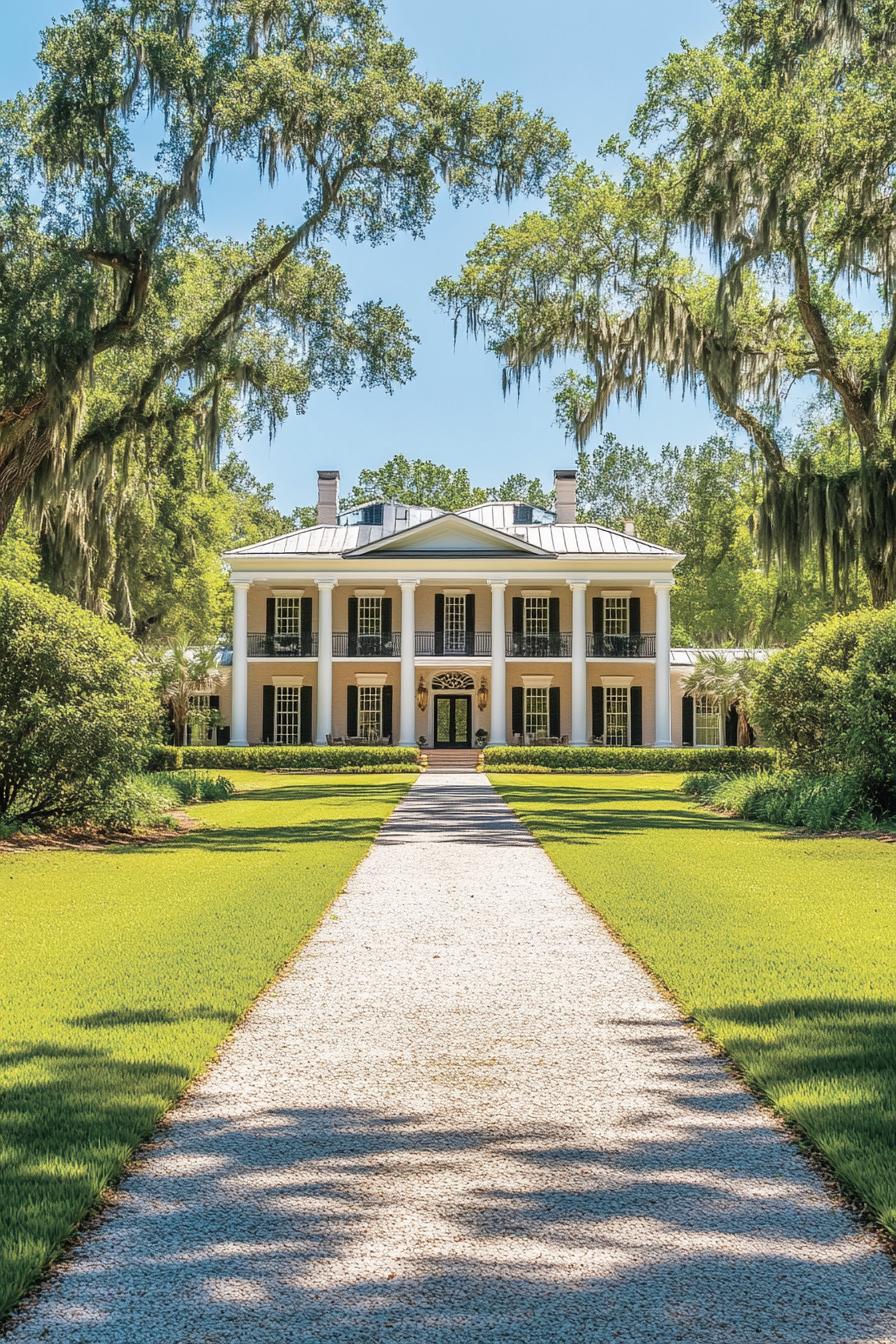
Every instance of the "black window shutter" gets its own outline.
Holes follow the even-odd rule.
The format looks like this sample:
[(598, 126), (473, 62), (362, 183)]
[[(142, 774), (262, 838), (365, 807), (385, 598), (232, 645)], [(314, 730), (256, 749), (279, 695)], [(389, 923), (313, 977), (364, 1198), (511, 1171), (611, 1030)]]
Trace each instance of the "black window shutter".
[(222, 746), (230, 745), (230, 736), (231, 730), (229, 725), (225, 725), (218, 728), (217, 737), (217, 745)]
[(521, 635), (523, 630), (523, 597), (512, 597), (512, 630), (515, 635)]
[(218, 712), (220, 711), (220, 695), (209, 695), (209, 707), (211, 711)]
[(434, 651), (436, 655), (441, 655), (444, 650), (444, 594), (439, 592), (435, 596), (435, 610), (434, 614), (435, 628), (435, 646)]
[(387, 597), (381, 598), (381, 629), (382, 637), (384, 641), (390, 640), (392, 635), (392, 599)]
[(310, 644), (312, 632), (312, 599), (309, 597), (301, 597), (301, 627), (302, 641), (306, 648), (306, 651), (310, 652)]
[(548, 626), (550, 634), (555, 635), (559, 633), (560, 621), (560, 603), (558, 597), (550, 597), (548, 600)]
[(299, 738), (301, 744), (313, 743), (312, 709), (312, 687), (303, 685), (300, 689), (300, 733)]
[(598, 738), (602, 738), (604, 734), (604, 686), (592, 686), (592, 736)]
[(273, 685), (263, 687), (262, 739), (263, 743), (272, 743), (274, 738), (274, 723), (275, 689)]
[(511, 692), (511, 723), (512, 733), (522, 735), (524, 731), (524, 691), (522, 686), (513, 686)]
[(633, 597), (629, 599), (629, 635), (634, 638), (639, 637), (641, 633), (641, 598)]
[(358, 636), (358, 599), (355, 597), (349, 597), (348, 602), (348, 655), (352, 656), (357, 654)]
[(475, 648), (475, 598), (474, 594), (468, 593), (465, 599), (465, 650), (468, 654), (473, 655)]
[(266, 634), (273, 635), (276, 631), (276, 601), (274, 597), (269, 597), (266, 603)]
[(549, 736), (559, 738), (560, 734), (560, 688), (555, 686), (549, 687)]
[(682, 699), (682, 745), (691, 748), (694, 744), (694, 701), (692, 696), (686, 694)]
[(391, 741), (393, 729), (393, 688), (390, 684), (382, 687), (382, 735)]
[(602, 645), (602, 641), (604, 633), (604, 599), (600, 597), (594, 597), (592, 603), (592, 618), (593, 650), (595, 655), (599, 656)]
[(642, 687), (633, 685), (630, 689), (630, 743), (633, 747), (642, 745), (643, 738), (642, 717)]
[(739, 716), (736, 706), (731, 706), (725, 718), (724, 733), (725, 746), (737, 746), (738, 721)]
[(349, 685), (347, 688), (347, 736), (352, 737), (357, 736), (358, 730), (358, 689), (357, 685)]

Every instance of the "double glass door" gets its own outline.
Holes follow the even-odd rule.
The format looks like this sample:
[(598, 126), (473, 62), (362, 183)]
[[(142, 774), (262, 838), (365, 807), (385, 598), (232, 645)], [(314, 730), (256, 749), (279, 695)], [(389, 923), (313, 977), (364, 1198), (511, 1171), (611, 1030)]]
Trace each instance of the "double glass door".
[(435, 695), (434, 700), (434, 746), (438, 748), (459, 748), (471, 746), (472, 697), (468, 695)]

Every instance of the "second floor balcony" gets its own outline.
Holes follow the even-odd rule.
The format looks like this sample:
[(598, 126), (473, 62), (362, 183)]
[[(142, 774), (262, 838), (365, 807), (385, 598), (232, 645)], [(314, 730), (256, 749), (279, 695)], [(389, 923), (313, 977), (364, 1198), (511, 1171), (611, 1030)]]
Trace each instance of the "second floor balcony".
[[(491, 631), (450, 632), (417, 630), (414, 637), (415, 654), (420, 657), (471, 658), (491, 657), (492, 649)], [(247, 652), (250, 658), (317, 658), (319, 649), (318, 632), (305, 631), (300, 633), (249, 633)], [(392, 631), (380, 633), (337, 632), (332, 635), (332, 653), (335, 658), (398, 658), (401, 653), (401, 632)], [(508, 658), (554, 659), (571, 657), (573, 636), (568, 632), (531, 633), (508, 630), (505, 636), (505, 653)], [(587, 657), (612, 659), (653, 658), (656, 653), (656, 634), (612, 635), (589, 632), (585, 636)]]
[(415, 651), (418, 656), (457, 657), (488, 657), (491, 653), (492, 643), (490, 631), (415, 631)]
[(517, 658), (568, 658), (571, 654), (571, 634), (567, 632), (530, 633), (521, 631), (511, 631), (506, 634), (506, 656)]
[(249, 658), (316, 658), (318, 654), (318, 633), (305, 631), (291, 634), (259, 633), (249, 633), (247, 639), (247, 653)]
[(586, 652), (588, 657), (624, 659), (631, 658), (654, 658), (656, 654), (656, 637), (654, 633), (636, 634), (607, 634), (595, 632), (586, 636)]
[(334, 632), (333, 637), (333, 656), (337, 658), (387, 658), (400, 657), (401, 645), (400, 633), (393, 631), (373, 633), (350, 632)]

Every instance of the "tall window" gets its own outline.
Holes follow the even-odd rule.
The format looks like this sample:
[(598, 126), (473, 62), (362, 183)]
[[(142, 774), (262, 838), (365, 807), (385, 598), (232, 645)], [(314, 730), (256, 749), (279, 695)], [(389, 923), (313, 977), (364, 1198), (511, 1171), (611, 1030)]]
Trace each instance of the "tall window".
[(628, 597), (610, 596), (604, 598), (604, 635), (609, 636), (627, 636), (629, 632), (629, 601)]
[(205, 743), (214, 743), (217, 739), (217, 728), (209, 723), (211, 715), (211, 698), (209, 693), (193, 693), (189, 695), (188, 708), (188, 721), (190, 742), (194, 745)]
[(368, 597), (358, 598), (358, 635), (363, 636), (379, 636), (382, 631), (382, 599), (378, 597)]
[(299, 635), (301, 631), (301, 597), (279, 597), (275, 597), (275, 632), (279, 635)]
[(358, 696), (358, 735), (363, 739), (379, 739), (382, 735), (382, 686), (360, 686)]
[(549, 610), (547, 597), (525, 597), (523, 608), (523, 633), (528, 636), (547, 636), (549, 632)]
[(712, 696), (695, 696), (694, 701), (694, 720), (695, 742), (696, 746), (719, 746), (722, 740), (721, 731), (721, 716), (718, 701)]
[(300, 686), (276, 686), (275, 690), (274, 713), (274, 740), (276, 744), (293, 745), (300, 743)]
[(628, 746), (630, 737), (629, 710), (629, 688), (624, 686), (606, 686), (605, 691), (605, 742), (607, 746)]
[(547, 687), (525, 687), (524, 692), (525, 697), (524, 706), (524, 724), (525, 736), (527, 741), (540, 737), (547, 737), (549, 730), (549, 696)]
[(466, 648), (466, 600), (464, 596), (453, 594), (446, 594), (444, 601), (444, 653), (463, 653)]

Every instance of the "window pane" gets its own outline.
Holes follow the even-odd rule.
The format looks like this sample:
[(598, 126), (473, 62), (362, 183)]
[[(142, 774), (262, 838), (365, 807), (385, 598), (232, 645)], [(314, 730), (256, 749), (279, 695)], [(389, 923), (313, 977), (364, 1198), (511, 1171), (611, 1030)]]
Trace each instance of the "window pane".
[(607, 686), (605, 690), (605, 740), (607, 746), (629, 746), (629, 687)]
[(694, 701), (695, 742), (696, 746), (719, 746), (721, 742), (721, 716), (718, 702), (710, 696), (697, 696)]
[(276, 744), (294, 745), (300, 742), (300, 687), (293, 686), (289, 687), (275, 687), (275, 707), (274, 740)]
[(276, 597), (275, 602), (275, 632), (279, 635), (297, 635), (301, 633), (301, 597)]
[(629, 599), (625, 597), (611, 597), (604, 598), (604, 634), (610, 636), (614, 635), (627, 636), (629, 632)]
[(360, 737), (367, 739), (378, 739), (382, 734), (382, 688), (378, 686), (360, 686), (359, 691), (358, 732)]
[(360, 597), (358, 601), (358, 635), (380, 635), (382, 628), (382, 599), (378, 597)]
[(524, 728), (526, 738), (547, 737), (549, 729), (548, 687), (526, 687), (524, 692), (525, 700)]
[(525, 597), (523, 611), (523, 633), (530, 636), (547, 636), (549, 628), (548, 597)]
[(466, 600), (464, 596), (446, 594), (444, 601), (444, 652), (449, 653), (464, 652), (466, 647)]

